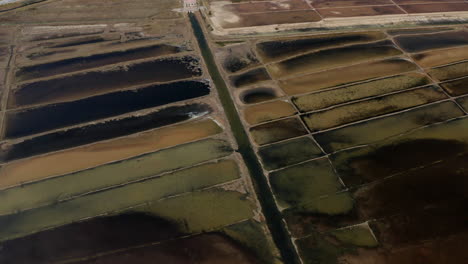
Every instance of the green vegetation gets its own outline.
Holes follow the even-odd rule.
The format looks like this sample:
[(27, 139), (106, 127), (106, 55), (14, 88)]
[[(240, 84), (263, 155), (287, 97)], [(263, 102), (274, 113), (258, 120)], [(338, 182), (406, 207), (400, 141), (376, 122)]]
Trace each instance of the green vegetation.
[(443, 102), (438, 104), (423, 107), (386, 117), (376, 119), (346, 127), (330, 131), (315, 135), (315, 138), (324, 149), (328, 153), (355, 146), (372, 143), (408, 132), (413, 129), (434, 123), (440, 122), (463, 115), (463, 112), (452, 102)]
[(364, 247), (374, 247), (378, 246), (378, 242), (372, 233), (372, 231), (367, 223), (362, 224), (343, 228), (332, 231), (329, 233), (331, 234), (340, 241), (346, 244), (355, 246)]
[(468, 76), (464, 77), (464, 78), (448, 82), (440, 84), (451, 96), (458, 96), (463, 95), (468, 93)]
[(301, 123), (297, 118), (290, 118), (259, 125), (254, 127), (250, 129), (251, 134), (254, 140), (257, 144), (262, 145), (290, 138), (296, 137), (307, 134), (306, 130)]
[(279, 203), (283, 206), (293, 206), (306, 203), (320, 196), (334, 193), (342, 189), (343, 187), (333, 169), (327, 158), (322, 158), (274, 172), (270, 174), (270, 183)]
[(468, 97), (465, 97), (457, 99), (457, 102), (466, 110), (464, 111), (468, 111)]
[(345, 214), (349, 212), (353, 209), (354, 203), (352, 196), (349, 192), (338, 192), (321, 197), (312, 199), (306, 203), (297, 206), (286, 210), (295, 213), (309, 213), (329, 215), (341, 215)]
[(418, 89), (380, 97), (347, 105), (340, 106), (332, 109), (320, 112), (316, 112), (302, 116), (310, 130), (315, 131), (331, 128), (345, 124), (392, 112), (448, 98), (447, 97), (438, 86), (430, 86), (428, 87), (420, 88)]
[(260, 223), (253, 220), (249, 220), (244, 222), (236, 224), (224, 228), (220, 231), (249, 248), (257, 255), (257, 257), (263, 260), (265, 264), (278, 264), (282, 263), (270, 239), (269, 241), (265, 232), (264, 226)]
[(320, 149), (317, 145), (311, 138), (307, 137), (300, 138), (288, 141), (275, 144), (260, 148), (259, 153), (263, 161), (264, 166), (267, 170), (271, 170), (276, 169), (304, 161), (322, 155), (322, 153)]
[(353, 85), (333, 90), (316, 93), (311, 94), (299, 97), (293, 99), (293, 103), (298, 107), (300, 111), (304, 112), (321, 109), (335, 105), (369, 97), (396, 91), (429, 84), (429, 79), (420, 73), (410, 73), (408, 74), (400, 75), (367, 82), (362, 84)]
[(269, 102), (255, 105), (245, 108), (244, 113), (245, 120), (250, 124), (256, 124), (277, 119), (280, 118), (289, 116), (293, 115), (297, 112), (293, 106), (288, 102), (280, 100)]
[(317, 227), (321, 227), (325, 226), (330, 227), (339, 227), (344, 223), (346, 223), (346, 219), (353, 211), (355, 203), (351, 194), (347, 190), (312, 199), (306, 203), (291, 207), (283, 211), (284, 218), (287, 223), (292, 236), (297, 237), (302, 237), (313, 233)]
[(298, 248), (300, 254), (304, 263), (305, 264), (338, 264), (338, 257), (346, 252), (347, 250), (346, 248), (337, 246), (324, 236), (324, 235), (317, 233), (315, 233), (307, 237), (299, 239), (296, 241)]
[(434, 78), (438, 79), (439, 81), (443, 81), (461, 77), (468, 75), (468, 62), (459, 62), (461, 63), (451, 64), (451, 65), (434, 68), (428, 71), (429, 75)]
[[(82, 219), (113, 212), (120, 212), (124, 209), (157, 200), (167, 197), (196, 190), (235, 179), (239, 177), (238, 169), (234, 161), (227, 160), (216, 163), (210, 163), (154, 178), (149, 180), (131, 184), (112, 189), (83, 196), (70, 200), (26, 211), (11, 215), (0, 216), (0, 224), (3, 228), (0, 231), (0, 239), (7, 239), (33, 233), (45, 228), (49, 228), (64, 225)], [(223, 217), (227, 212), (222, 213), (222, 208), (218, 208), (218, 212), (212, 212), (211, 215), (207, 214), (210, 218)], [(225, 210), (233, 210), (231, 214), (244, 212), (241, 207), (237, 208), (238, 212), (232, 209), (237, 205), (233, 205), (233, 207), (225, 206)], [(215, 198), (215, 200), (208, 203), (210, 206), (221, 205), (217, 204), (222, 202), (222, 198)], [(184, 211), (192, 210), (196, 205), (184, 200), (185, 206), (190, 207)], [(174, 211), (181, 211), (172, 209)]]
[(190, 193), (165, 200), (154, 202), (141, 207), (135, 210), (150, 213), (155, 215), (172, 221), (176, 223), (181, 231), (190, 233), (194, 233), (214, 230), (222, 227), (228, 225), (253, 217), (253, 212), (255, 205), (247, 199), (247, 194), (243, 194), (235, 191), (227, 191), (220, 189), (211, 189), (203, 191)]
[[(157, 175), (163, 172), (189, 166), (205, 161), (218, 158), (229, 155), (232, 151), (228, 142), (219, 140), (209, 139), (187, 144), (186, 144), (133, 158), (126, 160), (104, 165), (94, 168), (34, 183), (21, 187), (17, 187), (5, 190), (0, 192), (0, 198), (3, 202), (0, 205), (0, 213), (3, 214), (50, 204), (61, 200), (68, 199), (75, 196), (141, 179)], [(235, 171), (230, 164), (226, 176), (230, 176), (229, 171)]]
[(335, 230), (329, 233), (320, 233), (316, 231), (307, 237), (301, 238), (296, 241), (300, 254), (305, 264), (339, 264), (339, 257), (343, 255), (356, 253), (357, 247), (374, 247), (378, 246), (378, 243), (373, 236), (368, 226), (366, 224)]

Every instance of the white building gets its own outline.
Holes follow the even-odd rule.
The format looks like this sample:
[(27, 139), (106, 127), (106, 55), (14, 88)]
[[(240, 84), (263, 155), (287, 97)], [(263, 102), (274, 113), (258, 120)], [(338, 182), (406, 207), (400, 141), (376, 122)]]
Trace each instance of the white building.
[(192, 13), (198, 10), (198, 4), (197, 0), (183, 0), (184, 5), (183, 10), (186, 12), (192, 12)]

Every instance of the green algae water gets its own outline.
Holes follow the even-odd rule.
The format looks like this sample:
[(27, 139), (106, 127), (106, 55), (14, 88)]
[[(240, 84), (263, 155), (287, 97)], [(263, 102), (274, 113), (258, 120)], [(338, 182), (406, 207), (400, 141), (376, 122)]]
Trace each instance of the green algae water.
[(260, 202), (270, 231), (283, 259), (284, 263), (289, 264), (299, 264), (300, 262), (282, 219), (281, 214), (277, 208), (271, 191), (261, 168), (261, 166), (251, 146), (247, 135), (244, 129), (226, 85), (216, 65), (212, 54), (207, 43), (202, 29), (194, 14), (189, 14), (193, 30), (209, 72), (218, 92), (220, 100), (224, 109), (232, 130), (234, 136), (237, 142), (239, 147), (238, 151), (242, 156), (251, 175), (255, 186), (258, 198)]

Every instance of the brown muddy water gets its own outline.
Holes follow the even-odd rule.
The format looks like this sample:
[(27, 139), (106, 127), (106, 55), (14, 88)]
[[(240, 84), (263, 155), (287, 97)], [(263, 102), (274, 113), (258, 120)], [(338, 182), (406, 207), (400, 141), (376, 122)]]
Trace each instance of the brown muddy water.
[(92, 56), (72, 58), (54, 62), (22, 67), (16, 73), (16, 79), (20, 81), (67, 73), (93, 68), (127, 61), (153, 57), (177, 53), (184, 49), (181, 47), (165, 44), (156, 45), (108, 53), (92, 55)]
[(271, 122), (253, 127), (249, 130), (254, 140), (257, 144), (262, 145), (290, 138), (296, 137), (307, 134), (307, 131), (302, 124), (297, 118), (290, 118)]

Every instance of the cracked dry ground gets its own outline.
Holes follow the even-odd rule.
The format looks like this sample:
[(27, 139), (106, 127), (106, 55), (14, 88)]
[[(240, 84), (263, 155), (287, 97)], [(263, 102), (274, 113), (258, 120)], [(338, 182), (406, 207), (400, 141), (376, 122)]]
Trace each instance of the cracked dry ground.
[[(292, 263), (465, 264), (468, 254), (464, 249), (468, 243), (468, 87), (468, 33), (465, 25), (371, 30), (357, 29), (333, 33), (313, 32), (290, 35), (219, 37), (204, 32), (217, 65), (209, 65), (202, 55), (187, 15), (171, 11), (180, 7), (179, 1), (159, 0), (114, 1), (50, 0), (0, 14), (1, 137), (0, 162), (0, 263), (74, 263), (191, 264)], [(214, 76), (209, 76), (208, 67), (218, 66), (240, 118), (270, 189), (262, 190), (249, 167), (227, 110), (223, 108)], [(277, 220), (283, 223), (291, 246), (278, 242), (279, 232), (270, 222)], [(272, 196), (279, 219), (268, 219), (270, 208), (263, 204), (263, 197)], [(284, 258), (287, 249), (297, 256), (299, 260)], [(197, 14), (198, 21), (207, 29), (201, 16)]]

